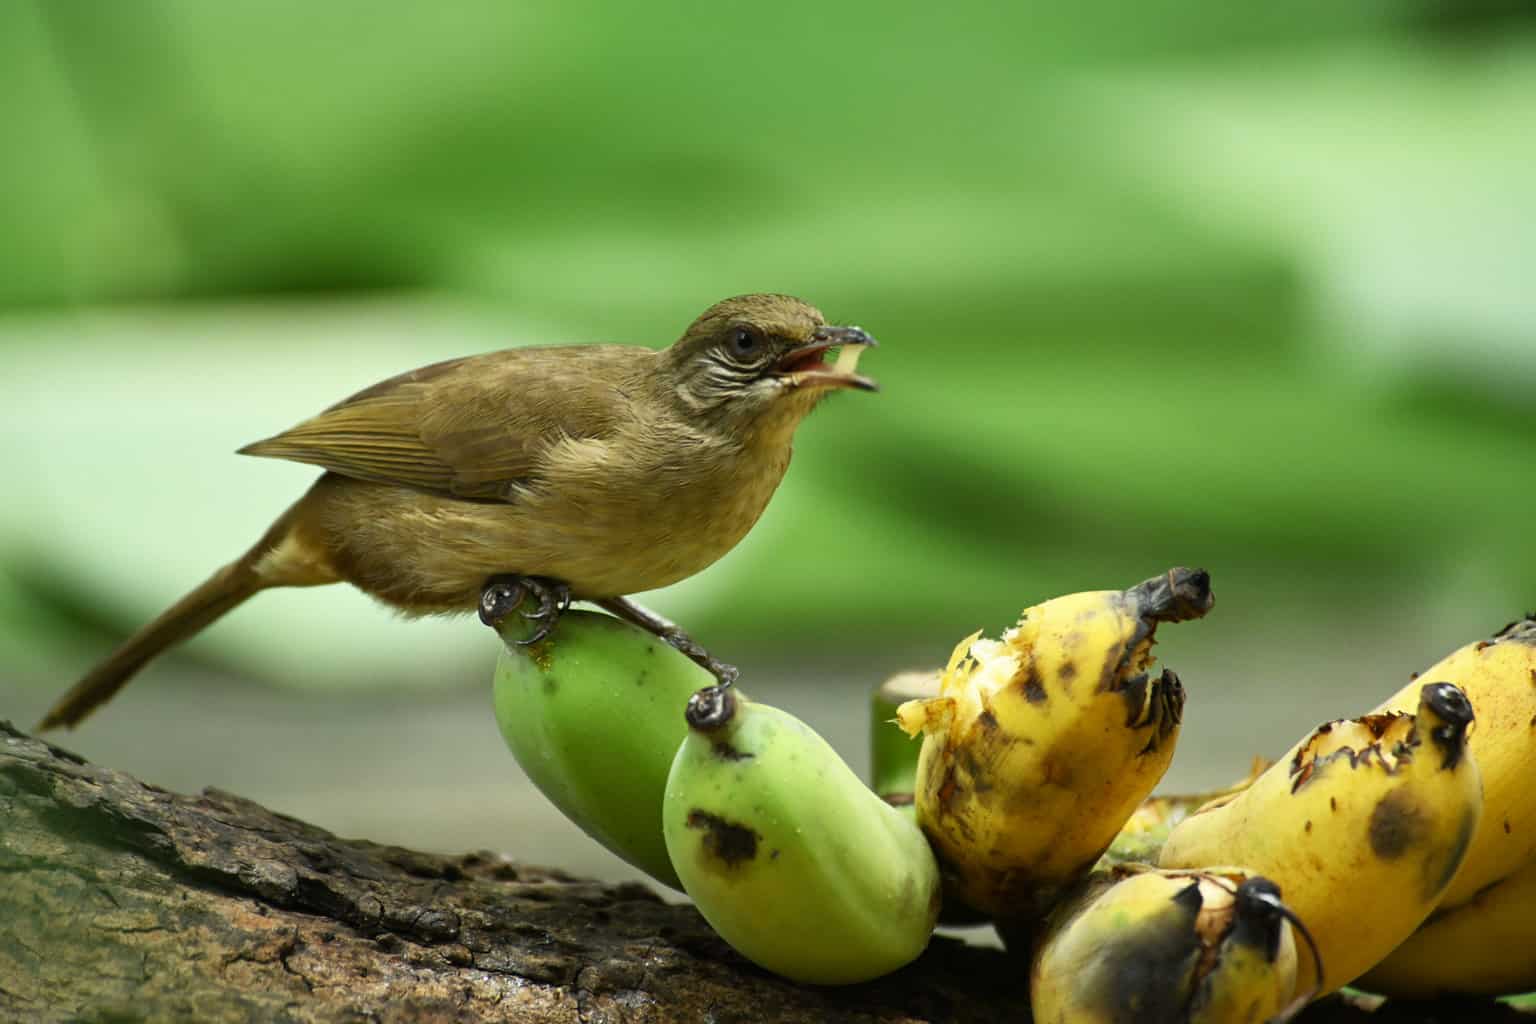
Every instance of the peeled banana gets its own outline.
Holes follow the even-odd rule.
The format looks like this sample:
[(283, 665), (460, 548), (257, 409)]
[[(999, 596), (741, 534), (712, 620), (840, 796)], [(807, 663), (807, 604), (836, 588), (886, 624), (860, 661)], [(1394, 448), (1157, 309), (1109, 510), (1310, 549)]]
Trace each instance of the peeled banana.
[(683, 886), (709, 924), (740, 953), (766, 969), (796, 981), (820, 984), (847, 984), (874, 979), (909, 962), (926, 948), (940, 906), (938, 869), (928, 843), (912, 820), (876, 796), (814, 730), (785, 711), (740, 698), (732, 689), (708, 688), (693, 696), (687, 707), (688, 736), (678, 749), (667, 780), (662, 821), (667, 850)]
[(1155, 785), (1171, 760), (1185, 694), (1173, 672), (1150, 673), (1155, 626), (1203, 616), (1214, 604), (1208, 575), (1202, 570), (1176, 569), (1126, 590), (1078, 593), (1030, 607), (1001, 640), (966, 639), (955, 649), (940, 685), (940, 696), (908, 702), (899, 709), (898, 721), (909, 735), (924, 734), (917, 775), (917, 818), (939, 855), (953, 893), (966, 904), (1000, 917), (1037, 915), (1049, 906), (1061, 890), (1093, 866), (1130, 814)]
[(1296, 942), (1276, 885), (1233, 868), (1196, 872), (1118, 869), (1097, 875), (1054, 913), (1036, 949), (1031, 971), (1031, 999), (1035, 1024), (1257, 1024), (1288, 1019), (1305, 1001), (1294, 1000), (1298, 961)]
[[(667, 886), (683, 888), (671, 864), (661, 832), (662, 798), (673, 757), (688, 731), (683, 712), (690, 694), (713, 681), (708, 672), (651, 634), (608, 615), (575, 610), (565, 612), (547, 638), (529, 647), (506, 642), (495, 671), (494, 710), (503, 738), (532, 782), (574, 823), (612, 852)], [(503, 640), (520, 640), (525, 621), (514, 614), (502, 623)]]
[[(1530, 617), (1510, 624), (1490, 639), (1467, 644), (1418, 675), (1418, 680), (1450, 682), (1463, 690), (1476, 712), (1477, 725), (1470, 735), (1469, 748), (1480, 770), (1483, 784), (1483, 817), (1458, 873), (1441, 898), (1441, 908), (1462, 905), (1487, 887), (1536, 860), (1536, 787), (1532, 787), (1532, 766), (1536, 761), (1536, 618)], [(1379, 711), (1404, 711), (1413, 708), (1420, 683), (1415, 681), (1384, 703)]]
[(1301, 963), (1299, 986), (1325, 992), (1351, 982), (1408, 937), (1432, 911), (1460, 864), (1480, 819), (1481, 789), (1477, 766), (1465, 748), (1473, 711), (1463, 692), (1446, 682), (1423, 685), (1416, 714), (1386, 713), (1322, 725), (1248, 787), (1193, 814), (1171, 829), (1158, 860), (1167, 869), (1238, 863), (1278, 882), (1289, 904), (1317, 938), (1327, 977), (1317, 979), (1306, 962)]

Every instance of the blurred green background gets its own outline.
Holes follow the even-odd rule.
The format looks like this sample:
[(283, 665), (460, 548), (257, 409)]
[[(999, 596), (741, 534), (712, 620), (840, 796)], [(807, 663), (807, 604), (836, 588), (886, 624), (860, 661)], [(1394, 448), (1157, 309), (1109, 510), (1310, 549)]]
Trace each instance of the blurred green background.
[[(809, 718), (861, 765), (863, 692), (889, 670), (941, 661), (958, 638), (1056, 592), (1126, 586), (1176, 563), (1208, 567), (1219, 597), (1211, 620), (1168, 630), (1161, 649), (1192, 693), (1174, 788), (1220, 783), (1323, 718), (1364, 710), (1429, 661), (1536, 604), (1536, 5), (1512, 0), (1304, 0), (1260, 9), (1209, 0), (908, 7), (886, 3), (646, 4), (78, 3), (12, 0), (0, 9), (0, 549), (0, 715), (27, 725), (89, 662), (249, 543), (315, 474), (307, 468), (231, 455), (379, 378), (440, 358), (520, 343), (616, 340), (665, 345), (709, 302), (748, 290), (791, 291), (882, 339), (863, 364), (884, 390), (831, 401), (799, 433), (795, 465), (765, 517), (743, 545), (706, 573), (646, 599), (742, 668), (751, 691)], [(626, 874), (531, 795), (497, 738), (486, 691), (496, 640), (473, 620), (404, 624), (349, 588), (266, 593), (147, 674), (66, 743), (90, 756), (182, 790), (219, 784), (340, 831), (443, 850), (486, 845), (612, 877)]]

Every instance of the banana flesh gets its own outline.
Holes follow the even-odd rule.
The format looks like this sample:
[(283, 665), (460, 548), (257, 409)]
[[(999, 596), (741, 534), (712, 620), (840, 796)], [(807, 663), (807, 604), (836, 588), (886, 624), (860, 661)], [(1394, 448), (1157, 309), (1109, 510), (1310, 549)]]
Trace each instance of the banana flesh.
[[(688, 730), (682, 713), (690, 694), (714, 681), (708, 672), (651, 634), (608, 615), (576, 610), (565, 612), (547, 638), (529, 647), (505, 642), (495, 672), (493, 694), (497, 721), (506, 744), (531, 780), (571, 821), (612, 852), (669, 887), (683, 888), (670, 860), (660, 828), (663, 796), (672, 759)], [(503, 640), (516, 640), (527, 625), (515, 614), (502, 625)]]
[(1214, 604), (1208, 575), (1200, 570), (1176, 569), (1126, 590), (1078, 593), (1033, 606), (1000, 640), (967, 639), (956, 648), (940, 684), (940, 696), (902, 704), (897, 719), (908, 735), (925, 734), (917, 772), (917, 818), (943, 864), (950, 891), (966, 904), (1001, 918), (1042, 913), (1065, 887), (1093, 866), (1125, 821), (1166, 770), (1173, 753), (1185, 694), (1173, 672), (1151, 673), (1151, 649), (1157, 624), (1202, 617)]
[(1057, 910), (1037, 945), (1031, 969), (1031, 1008), (1036, 1024), (1246, 1024), (1285, 1019), (1292, 1007), (1298, 960), (1295, 940), (1273, 883), (1232, 868), (1196, 872), (1118, 869), (1097, 875)]
[(1198, 811), (1174, 827), (1160, 851), (1159, 864), (1168, 869), (1237, 862), (1279, 883), (1290, 905), (1317, 938), (1326, 977), (1316, 978), (1307, 962), (1300, 964), (1299, 985), (1323, 993), (1353, 981), (1408, 937), (1431, 912), (1457, 870), (1476, 829), (1481, 809), (1481, 787), (1476, 763), (1466, 752), (1466, 735), (1473, 712), (1463, 692), (1448, 683), (1423, 685), (1416, 714), (1380, 714), (1322, 725), (1243, 791)]
[[(1464, 691), (1476, 712), (1477, 723), (1468, 744), (1481, 773), (1483, 784), (1483, 816), (1461, 868), (1441, 899), (1441, 907), (1454, 907), (1473, 899), (1480, 891), (1536, 860), (1536, 792), (1532, 786), (1532, 765), (1536, 760), (1536, 617), (1513, 622), (1490, 639), (1465, 645), (1419, 675), (1419, 680), (1448, 681)], [(1415, 681), (1384, 703), (1379, 711), (1401, 711), (1413, 708), (1420, 683)]]
[(909, 963), (927, 946), (940, 905), (940, 884), (934, 856), (914, 821), (875, 795), (815, 731), (783, 710), (742, 699), (730, 689), (708, 688), (696, 695), (687, 706), (688, 735), (677, 751), (667, 782), (661, 825), (669, 855), (684, 888), (711, 926), (742, 955), (768, 970), (798, 982), (833, 985), (871, 980)]

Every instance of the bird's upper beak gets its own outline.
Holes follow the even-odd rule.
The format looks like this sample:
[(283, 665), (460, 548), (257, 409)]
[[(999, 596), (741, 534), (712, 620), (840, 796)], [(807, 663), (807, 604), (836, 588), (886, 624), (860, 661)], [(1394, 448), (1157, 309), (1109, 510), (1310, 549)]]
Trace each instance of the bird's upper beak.
[[(824, 326), (815, 331), (810, 342), (790, 350), (775, 364), (774, 375), (790, 384), (803, 387), (850, 388), (871, 391), (879, 390), (877, 384), (871, 379), (853, 372), (864, 349), (877, 345), (876, 340), (861, 328), (854, 326)], [(827, 363), (824, 357), (833, 348), (842, 348), (836, 363)]]

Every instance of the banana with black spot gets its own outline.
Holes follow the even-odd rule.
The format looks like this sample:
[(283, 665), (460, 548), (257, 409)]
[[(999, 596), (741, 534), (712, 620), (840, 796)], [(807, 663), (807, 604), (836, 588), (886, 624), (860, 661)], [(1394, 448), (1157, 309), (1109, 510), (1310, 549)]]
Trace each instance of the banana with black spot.
[(668, 856), (660, 825), (663, 796), (673, 757), (688, 731), (682, 712), (691, 694), (714, 680), (708, 672), (652, 634), (608, 615), (575, 610), (566, 612), (546, 638), (528, 647), (517, 644), (533, 628), (520, 615), (506, 617), (499, 629), (505, 643), (496, 668), (493, 691), (496, 718), (504, 740), (530, 779), (567, 817), (613, 853), (670, 887), (683, 888)]
[(1173, 753), (1185, 693), (1174, 673), (1150, 671), (1156, 625), (1202, 617), (1214, 604), (1207, 573), (1179, 568), (1125, 590), (1071, 594), (1026, 609), (1018, 624), (997, 640), (966, 639), (954, 651), (935, 698), (912, 701), (899, 708), (899, 723), (911, 735), (924, 734), (917, 775), (917, 817), (943, 864), (948, 893), (968, 905), (998, 917), (1031, 917), (1049, 908), (1061, 890), (1090, 869), (1167, 768)]
[(1235, 869), (1164, 871), (1128, 866), (1096, 874), (1053, 913), (1036, 947), (1031, 968), (1031, 1002), (1036, 1024), (1254, 1024), (1288, 1020), (1307, 1000), (1295, 998), (1298, 956), (1294, 929), (1307, 934), (1282, 902), (1274, 882)]
[(768, 970), (796, 981), (820, 984), (847, 984), (870, 980), (897, 969), (918, 956), (929, 942), (940, 904), (938, 869), (927, 841), (912, 819), (876, 796), (814, 729), (784, 711), (744, 699), (732, 689), (706, 688), (688, 701), (688, 735), (677, 750), (666, 785), (662, 823), (668, 853), (684, 888), (710, 925), (741, 954)]
[[(1475, 710), (1478, 722), (1469, 739), (1469, 749), (1480, 770), (1483, 786), (1483, 818), (1459, 871), (1441, 898), (1440, 908), (1452, 908), (1468, 901), (1481, 891), (1536, 860), (1536, 786), (1532, 785), (1532, 764), (1536, 762), (1536, 616), (1529, 616), (1505, 627), (1489, 639), (1467, 644), (1418, 675), (1420, 680), (1446, 681), (1462, 689)], [(1414, 681), (1383, 704), (1379, 711), (1408, 711), (1414, 706), (1420, 682)]]
[(1476, 763), (1467, 753), (1467, 731), (1474, 715), (1464, 693), (1448, 683), (1424, 685), (1416, 714), (1386, 713), (1322, 725), (1243, 791), (1195, 812), (1174, 827), (1162, 847), (1158, 861), (1164, 868), (1191, 868), (1236, 863), (1276, 881), (1284, 890), (1288, 905), (1307, 923), (1316, 939), (1328, 975), (1318, 980), (1305, 960), (1300, 966), (1300, 987), (1324, 993), (1354, 980), (1407, 938), (1434, 908), (1464, 857), (1481, 815), (1481, 785)]

